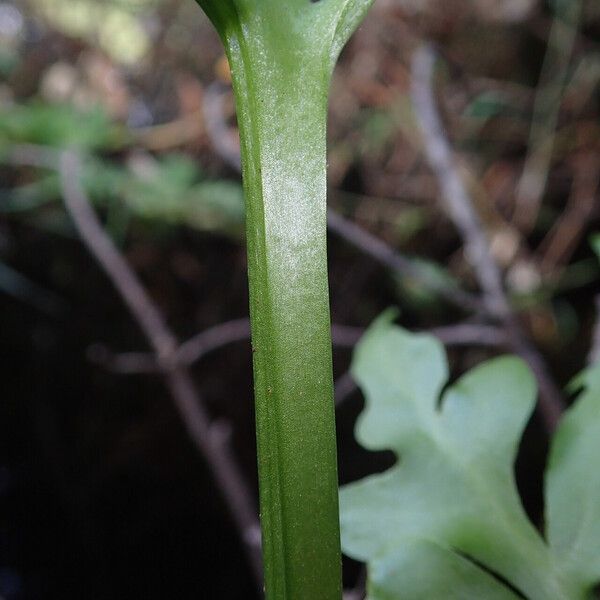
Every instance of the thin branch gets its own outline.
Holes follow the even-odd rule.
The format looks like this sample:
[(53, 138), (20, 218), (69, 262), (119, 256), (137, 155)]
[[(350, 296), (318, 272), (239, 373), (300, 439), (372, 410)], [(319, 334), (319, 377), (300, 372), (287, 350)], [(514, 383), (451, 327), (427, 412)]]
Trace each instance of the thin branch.
[(540, 267), (544, 274), (548, 274), (558, 267), (564, 267), (569, 261), (576, 249), (597, 206), (596, 194), (600, 180), (600, 157), (595, 153), (581, 153), (574, 157), (572, 161), (573, 182), (570, 195), (566, 206), (560, 217), (548, 233), (540, 245), (538, 251), (542, 256)]
[(588, 354), (588, 364), (593, 365), (600, 364), (600, 295), (595, 296), (595, 311), (596, 315), (595, 322), (593, 329), (590, 350)]
[(327, 214), (328, 229), (364, 253), (403, 277), (411, 278), (454, 305), (466, 310), (481, 311), (481, 302), (474, 296), (458, 288), (446, 285), (437, 278), (433, 277), (417, 266), (414, 262), (400, 254), (387, 244), (375, 236), (351, 221), (346, 219), (329, 207)]
[(466, 258), (473, 268), (484, 293), (484, 301), (489, 312), (496, 316), (505, 317), (509, 310), (503, 290), (501, 273), (489, 250), (489, 243), (479, 217), (472, 208), (472, 204), (455, 164), (452, 150), (445, 134), (435, 101), (431, 83), (436, 57), (432, 47), (428, 45), (424, 45), (414, 53), (412, 68), (412, 94), (413, 104), (424, 138), (424, 151), (432, 170), (436, 176), (441, 192), (440, 199), (449, 216), (454, 223), (464, 241)]
[(9, 163), (14, 165), (38, 168), (53, 170), (57, 170), (59, 157), (56, 150), (42, 146), (30, 144), (19, 144), (11, 146), (6, 158)]
[(535, 224), (546, 187), (553, 154), (556, 130), (564, 86), (577, 36), (577, 29), (581, 14), (582, 0), (571, 0), (556, 3), (556, 13), (553, 20), (535, 98), (532, 121), (529, 138), (528, 151), (521, 176), (516, 189), (516, 206), (514, 218), (517, 226), (527, 234)]
[[(183, 367), (189, 367), (211, 353), (235, 342), (246, 341), (250, 340), (250, 319), (242, 318), (225, 322), (209, 328), (194, 336), (180, 345), (173, 354), (167, 366), (167, 370), (174, 364)], [(138, 374), (159, 373), (166, 368), (160, 364), (154, 353), (144, 352), (128, 352), (115, 354), (102, 344), (93, 344), (88, 348), (87, 353), (89, 360), (113, 372), (121, 374)], [(364, 331), (364, 328), (339, 325), (333, 324), (332, 329), (332, 337), (333, 345), (344, 348), (351, 348), (357, 343)]]
[(49, 316), (55, 317), (64, 313), (67, 305), (66, 301), (53, 292), (46, 289), (36, 282), (32, 280), (3, 262), (0, 262), (0, 290), (4, 293), (8, 294)]
[(527, 362), (536, 376), (540, 388), (539, 407), (540, 413), (548, 430), (553, 431), (560, 418), (564, 405), (562, 394), (552, 378), (541, 355), (527, 338), (518, 320), (512, 311), (503, 283), (502, 274), (492, 255), (486, 233), (457, 169), (452, 150), (445, 134), (434, 96), (432, 84), (436, 56), (432, 46), (424, 45), (415, 52), (412, 65), (412, 100), (417, 119), (423, 135), (424, 150), (431, 168), (438, 181), (442, 206), (454, 223), (464, 242), (466, 258), (472, 266), (484, 294), (484, 300), (488, 313), (501, 321), (508, 337), (509, 346)]
[(102, 343), (96, 343), (89, 346), (86, 351), (86, 355), (88, 360), (98, 366), (110, 372), (122, 375), (145, 374), (153, 374), (162, 373), (163, 370), (154, 353), (148, 352), (131, 352), (115, 353)]
[(174, 353), (177, 346), (176, 340), (167, 327), (159, 311), (136, 276), (110, 238), (104, 231), (90, 204), (80, 181), (82, 168), (79, 158), (74, 152), (65, 151), (60, 154), (59, 171), (65, 206), (84, 244), (107, 275), (122, 298), (160, 360), (168, 360)]
[(497, 327), (477, 324), (464, 323), (462, 324), (434, 328), (429, 330), (428, 333), (438, 338), (445, 346), (464, 346), (499, 347), (506, 346), (508, 342), (507, 334), (501, 329)]
[(220, 348), (225, 345), (240, 341), (247, 341), (250, 337), (250, 323), (248, 318), (243, 318), (226, 322), (207, 329), (183, 343), (181, 345), (175, 354), (175, 360), (182, 364), (190, 365), (196, 362), (208, 354)]
[[(248, 319), (236, 319), (212, 327), (200, 333), (181, 344), (166, 367), (160, 364), (155, 354), (147, 352), (128, 352), (115, 354), (102, 344), (94, 344), (88, 348), (87, 355), (90, 360), (110, 371), (124, 375), (159, 373), (169, 369), (175, 364), (181, 367), (189, 367), (211, 353), (229, 344), (250, 339), (250, 323)], [(430, 329), (425, 332), (436, 337), (447, 346), (480, 346), (497, 347), (506, 345), (506, 335), (502, 330), (494, 326), (466, 323)], [(365, 328), (333, 324), (332, 329), (332, 342), (335, 347), (352, 349), (364, 334)]]
[(227, 436), (222, 436), (222, 426), (215, 428), (195, 388), (189, 372), (172, 359), (179, 344), (135, 274), (104, 231), (90, 204), (81, 183), (81, 166), (79, 157), (74, 152), (65, 151), (60, 154), (58, 165), (65, 205), (84, 243), (114, 285), (142, 330), (164, 370), (165, 381), (188, 432), (191, 438), (211, 469), (242, 539), (258, 586), (262, 587), (262, 571), (259, 538), (259, 525), (251, 492), (236, 462)]
[(115, 356), (98, 344), (88, 351), (91, 358), (120, 372), (159, 372), (163, 374), (166, 385), (189, 435), (211, 470), (242, 540), (257, 586), (262, 590), (262, 563), (260, 545), (260, 528), (252, 494), (238, 466), (232, 451), (227, 426), (220, 422), (215, 423), (211, 421), (186, 366), (177, 360), (176, 354), (181, 346), (135, 274), (103, 229), (82, 186), (81, 179), (82, 166), (78, 155), (70, 150), (61, 152), (34, 145), (18, 145), (11, 148), (7, 158), (10, 164), (55, 170), (59, 173), (65, 206), (84, 243), (111, 281), (150, 344), (154, 354), (137, 353)]

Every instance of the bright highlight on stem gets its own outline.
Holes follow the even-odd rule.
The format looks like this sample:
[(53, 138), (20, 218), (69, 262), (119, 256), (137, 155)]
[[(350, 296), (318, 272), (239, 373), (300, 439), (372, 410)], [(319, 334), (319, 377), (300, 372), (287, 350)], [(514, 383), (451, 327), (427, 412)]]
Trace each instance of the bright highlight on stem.
[(232, 71), (240, 131), (247, 219), (247, 234), (256, 406), (260, 497), (266, 596), (274, 600), (295, 599), (332, 600), (341, 598), (341, 581), (336, 453), (326, 253), (326, 115), (330, 79), (337, 56), (373, 0), (197, 0), (217, 28), (224, 43)]

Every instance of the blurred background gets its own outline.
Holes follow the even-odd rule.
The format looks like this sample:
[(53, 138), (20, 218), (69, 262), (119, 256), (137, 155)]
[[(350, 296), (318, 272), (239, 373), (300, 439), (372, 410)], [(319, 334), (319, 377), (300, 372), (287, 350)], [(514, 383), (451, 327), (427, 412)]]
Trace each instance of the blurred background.
[[(0, 0), (0, 599), (259, 598), (251, 560), (257, 549), (255, 524), (256, 478), (243, 207), (235, 114), (227, 62), (216, 34), (193, 0)], [(352, 428), (363, 402), (347, 373), (352, 346), (369, 323), (390, 305), (400, 308), (399, 323), (413, 330), (431, 330), (447, 343), (454, 375), (490, 356), (507, 351), (521, 353), (537, 374), (542, 391), (540, 409), (530, 425), (516, 470), (527, 511), (541, 523), (541, 476), (548, 434), (566, 397), (563, 386), (600, 352), (596, 307), (600, 287), (598, 182), (600, 174), (600, 2), (593, 0), (379, 0), (342, 55), (332, 86), (329, 135), (330, 273), (341, 482), (348, 482), (391, 465), (392, 455), (367, 453), (354, 442)], [(343, 569), (348, 598), (362, 598), (362, 567), (347, 560)]]

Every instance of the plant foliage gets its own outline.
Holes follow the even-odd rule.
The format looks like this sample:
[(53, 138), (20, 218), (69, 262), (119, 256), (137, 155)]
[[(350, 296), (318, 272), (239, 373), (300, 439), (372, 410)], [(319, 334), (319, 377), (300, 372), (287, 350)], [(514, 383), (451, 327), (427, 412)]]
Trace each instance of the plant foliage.
[[(91, 199), (98, 207), (121, 212), (128, 221), (130, 216), (158, 226), (171, 225), (184, 225), (197, 230), (224, 233), (236, 239), (241, 238), (244, 225), (244, 202), (241, 185), (235, 181), (209, 179), (193, 160), (180, 153), (168, 153), (154, 157), (148, 152), (131, 153), (127, 161), (119, 162), (105, 156), (116, 149), (127, 150), (125, 143), (130, 136), (98, 106), (84, 113), (67, 104), (53, 105), (39, 102), (7, 107), (0, 111), (0, 164), (7, 161), (7, 153), (22, 144), (46, 146), (59, 151), (67, 147), (76, 147), (86, 156), (83, 175), (83, 186)], [(7, 188), (0, 184), (0, 214), (18, 214), (32, 222), (44, 223), (40, 209), (53, 209), (61, 200), (62, 193), (59, 174), (42, 170), (34, 176)], [(58, 211), (55, 230), (69, 231), (69, 221)]]
[(448, 365), (442, 345), (431, 336), (411, 334), (382, 317), (371, 327), (356, 350), (352, 371), (366, 396), (366, 407), (355, 428), (358, 441), (369, 450), (393, 449), (400, 461), (386, 472), (343, 487), (341, 494), (342, 546), (348, 555), (368, 563), (370, 599), (374, 600), (499, 599), (564, 600), (591, 598), (593, 586), (600, 580), (600, 470), (593, 468), (600, 453), (600, 368), (589, 369), (578, 379), (583, 391), (563, 419), (552, 443), (545, 485), (546, 527), (545, 540), (525, 515), (514, 480), (513, 467), (521, 435), (535, 405), (536, 389), (533, 377), (521, 360), (513, 357), (496, 358), (476, 367), (447, 389)]
[(29, 143), (61, 147), (73, 146), (85, 150), (109, 149), (119, 145), (125, 137), (125, 133), (111, 122), (107, 113), (99, 106), (94, 107), (86, 112), (82, 112), (67, 104), (54, 105), (41, 102), (32, 102), (28, 104), (3, 107), (0, 111), (0, 151), (8, 143)]

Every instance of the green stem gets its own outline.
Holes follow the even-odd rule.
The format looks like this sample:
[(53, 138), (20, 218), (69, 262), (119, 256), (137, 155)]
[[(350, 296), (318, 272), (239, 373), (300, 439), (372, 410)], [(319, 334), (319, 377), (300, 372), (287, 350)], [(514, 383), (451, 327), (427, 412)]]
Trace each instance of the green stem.
[(337, 54), (373, 0), (199, 0), (224, 41), (232, 72), (240, 132), (246, 207), (248, 259), (255, 387), (260, 500), (266, 597), (275, 600), (339, 600), (341, 596), (341, 558), (339, 530), (336, 446), (326, 248), (326, 115), (330, 79)]
[(248, 261), (254, 360), (259, 476), (265, 576), (269, 598), (340, 598), (341, 590), (337, 476), (326, 252), (326, 99), (312, 69), (306, 68), (292, 74), (285, 69), (272, 69), (266, 78), (247, 61), (242, 47), (230, 52), (240, 125), (247, 214)]

